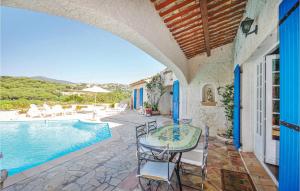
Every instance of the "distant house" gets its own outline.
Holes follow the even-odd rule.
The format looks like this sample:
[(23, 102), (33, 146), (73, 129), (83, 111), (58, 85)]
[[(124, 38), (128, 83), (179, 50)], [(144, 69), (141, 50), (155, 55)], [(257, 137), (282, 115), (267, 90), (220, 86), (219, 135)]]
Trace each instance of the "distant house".
[[(163, 84), (164, 88), (163, 95), (160, 96), (158, 105), (160, 113), (164, 115), (171, 115), (172, 113), (172, 98), (173, 84), (176, 79), (176, 77), (172, 71), (168, 69), (162, 70), (159, 74), (163, 80)], [(130, 84), (130, 87), (132, 91), (131, 102), (131, 109), (135, 110), (139, 110), (144, 109), (144, 103), (149, 101), (147, 96), (148, 94), (146, 86), (151, 80), (152, 76), (147, 78), (139, 80)]]

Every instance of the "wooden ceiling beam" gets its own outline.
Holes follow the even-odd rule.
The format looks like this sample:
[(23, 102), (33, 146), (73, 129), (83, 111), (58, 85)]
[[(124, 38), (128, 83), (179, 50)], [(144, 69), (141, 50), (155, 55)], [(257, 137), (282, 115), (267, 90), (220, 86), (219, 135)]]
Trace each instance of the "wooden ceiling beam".
[(171, 32), (173, 32), (177, 30), (192, 24), (195, 23), (199, 22), (198, 23), (200, 26), (202, 22), (201, 19), (202, 18), (196, 18), (191, 20), (190, 20), (187, 22), (182, 24), (170, 29)]
[(174, 27), (179, 24), (183, 23), (189, 20), (190, 19), (194, 18), (195, 17), (199, 17), (199, 19), (201, 15), (200, 14), (200, 9), (199, 11), (195, 11), (191, 14), (188, 15), (188, 16), (178, 19), (177, 19), (174, 21), (170, 23), (167, 23), (167, 27), (170, 28)]
[(195, 2), (195, 0), (186, 0), (182, 2), (174, 5), (168, 9), (164, 11), (159, 13), (160, 16), (162, 17), (172, 12), (185, 6), (193, 2)]
[(205, 53), (205, 49), (203, 50), (198, 50), (194, 52), (192, 52), (186, 55), (187, 58), (190, 59), (196, 56), (197, 55), (202, 54), (200, 53)]
[(188, 50), (186, 49), (187, 50), (183, 50), (185, 54), (190, 54), (197, 51), (202, 50), (206, 51), (205, 50), (205, 47), (204, 46), (200, 47), (202, 46), (197, 46), (193, 47)]
[(237, 30), (240, 23), (241, 22), (234, 22), (236, 23), (232, 23), (232, 25), (227, 25), (214, 28), (210, 29), (209, 28), (210, 34), (222, 33), (232, 29), (236, 29)]
[(235, 34), (230, 34), (232, 35), (227, 35), (221, 36), (212, 40), (211, 41), (211, 45), (215, 43), (220, 41), (233, 40), (235, 36)]
[(225, 35), (233, 33), (236, 33), (237, 32), (236, 28), (232, 27), (230, 28), (228, 28), (228, 30), (221, 31), (219, 32), (211, 33), (211, 38), (215, 38), (219, 36)]
[(193, 10), (199, 9), (199, 6), (197, 4), (193, 4), (195, 5), (192, 5), (188, 7), (182, 11), (179, 12), (165, 19), (164, 20), (165, 23), (167, 23), (179, 17), (189, 13), (190, 12), (195, 11)]
[(208, 16), (211, 17), (213, 16), (224, 15), (224, 10), (226, 13), (228, 9), (229, 11), (236, 10), (241, 10), (245, 8), (246, 2), (244, 1), (237, 1), (237, 2), (229, 4), (223, 6), (219, 9), (218, 9), (208, 12)]
[(203, 43), (204, 41), (204, 39), (195, 39), (195, 40), (188, 42), (184, 44), (179, 44), (180, 47), (184, 47), (188, 46), (192, 44), (199, 43)]
[(200, 28), (201, 28), (201, 24), (200, 26), (197, 22), (196, 24), (194, 24), (182, 30), (172, 33), (174, 36), (175, 36), (182, 33), (190, 30), (197, 27)]
[(209, 41), (208, 20), (207, 4), (207, 0), (201, 0), (200, 2), (200, 6), (202, 22), (203, 30), (204, 34), (205, 44), (207, 55), (208, 56), (212, 55), (211, 54), (210, 46)]
[(216, 47), (214, 46), (220, 44), (226, 45), (225, 44), (233, 41), (235, 39), (231, 38), (226, 38), (228, 39), (225, 39), (213, 42), (211, 45), (212, 47)]
[(225, 6), (223, 5), (227, 3), (231, 0), (220, 0), (222, 1), (218, 1), (212, 4), (213, 3), (208, 3), (208, 10), (214, 9), (220, 6)]
[(212, 20), (210, 21), (209, 19), (210, 28), (216, 25), (219, 25), (221, 23), (232, 20), (238, 20), (240, 21), (242, 16), (244, 12), (245, 11), (240, 11), (238, 12), (236, 13), (238, 14), (234, 14), (226, 15), (219, 19)]
[(203, 29), (201, 28), (196, 28), (194, 29), (193, 29), (177, 36), (175, 34), (174, 37), (176, 40), (179, 40), (186, 37), (190, 35), (192, 35), (198, 32), (202, 32)]
[(197, 51), (191, 54), (189, 54), (187, 55), (188, 59), (189, 59), (195, 56), (204, 52), (205, 52), (205, 49), (203, 49), (198, 51)]
[(183, 44), (179, 44), (180, 47), (185, 48), (187, 47), (198, 43), (199, 44), (203, 44), (204, 46), (204, 39), (196, 39), (198, 40), (191, 41), (187, 43)]
[(204, 43), (203, 45), (203, 41), (202, 43), (200, 42), (196, 43), (195, 43), (185, 47), (180, 47), (181, 49), (186, 51), (192, 49), (196, 47), (204, 47), (205, 49)]
[(192, 33), (191, 34), (186, 36), (183, 38), (178, 39), (177, 42), (179, 43), (189, 41), (189, 40), (194, 38), (203, 36), (203, 33), (200, 31)]
[(204, 44), (198, 43), (200, 44), (194, 44), (193, 46), (185, 47), (187, 48), (182, 48), (180, 49), (186, 52), (194, 50), (198, 50), (198, 49), (202, 48), (206, 49), (205, 48)]
[(200, 34), (191, 37), (187, 39), (179, 41), (176, 42), (181, 45), (182, 43), (182, 45), (189, 42), (196, 40), (203, 40), (204, 38), (202, 33), (198, 33)]
[(216, 40), (217, 39), (229, 36), (231, 36), (235, 37), (236, 33), (236, 31), (231, 31), (225, 34), (219, 35), (211, 36), (211, 40), (210, 38), (211, 42), (212, 42)]
[(184, 51), (186, 53), (196, 51), (200, 49), (204, 49), (205, 51), (205, 47), (201, 45), (194, 45), (196, 46), (192, 46), (188, 48), (184, 49), (181, 50)]
[(218, 22), (221, 22), (228, 19), (235, 18), (239, 16), (242, 17), (242, 14), (246, 11), (244, 10), (232, 11), (230, 10), (225, 12), (223, 13), (225, 14), (221, 15), (213, 16), (208, 18), (210, 25), (212, 25)]
[(162, 9), (162, 8), (166, 7), (172, 3), (176, 1), (177, 0), (166, 0), (163, 2), (155, 5), (155, 9), (158, 10)]

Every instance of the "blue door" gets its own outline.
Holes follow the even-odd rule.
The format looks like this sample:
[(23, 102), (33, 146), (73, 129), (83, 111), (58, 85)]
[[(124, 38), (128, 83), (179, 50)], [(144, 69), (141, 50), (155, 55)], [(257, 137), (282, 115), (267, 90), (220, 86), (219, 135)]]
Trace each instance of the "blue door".
[(173, 87), (173, 119), (174, 123), (178, 123), (179, 121), (179, 82), (177, 79), (175, 82), (174, 80)]
[(140, 97), (139, 95), (140, 99), (140, 103), (139, 101), (140, 104), (139, 104), (142, 108), (143, 106), (143, 88), (140, 88)]
[(133, 105), (134, 109), (136, 109), (137, 99), (137, 89), (134, 89), (134, 96)]
[(280, 55), (280, 143), (279, 166), (279, 191), (285, 191), (300, 190), (299, 181), (300, 180), (299, 173), (300, 153), (299, 149), (300, 139), (300, 135), (299, 131), (300, 127), (300, 119), (299, 85), (300, 87), (299, 78), (300, 66), (299, 59), (299, 0), (284, 0), (280, 5), (279, 11)]
[(234, 72), (234, 108), (233, 125), (233, 130), (234, 144), (237, 149), (241, 148), (240, 147), (240, 66), (238, 65), (236, 65)]

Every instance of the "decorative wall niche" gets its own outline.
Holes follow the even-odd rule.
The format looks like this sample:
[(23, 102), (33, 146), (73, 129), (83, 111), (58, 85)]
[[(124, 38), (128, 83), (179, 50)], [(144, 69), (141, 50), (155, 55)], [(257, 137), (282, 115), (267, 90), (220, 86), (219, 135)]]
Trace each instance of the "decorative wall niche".
[(203, 86), (202, 91), (202, 105), (209, 106), (216, 106), (215, 97), (215, 89), (212, 84), (207, 84)]

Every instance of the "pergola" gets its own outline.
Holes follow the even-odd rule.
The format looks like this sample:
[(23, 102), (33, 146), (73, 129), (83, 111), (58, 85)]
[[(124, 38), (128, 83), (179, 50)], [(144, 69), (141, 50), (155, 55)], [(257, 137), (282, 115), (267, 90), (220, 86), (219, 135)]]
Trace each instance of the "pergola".
[(211, 50), (229, 43), (233, 42), (246, 7), (247, 0), (151, 0), (153, 3), (155, 8), (165, 24), (169, 29), (175, 39), (187, 58), (189, 59), (201, 53), (206, 52), (209, 57), (211, 53)]

